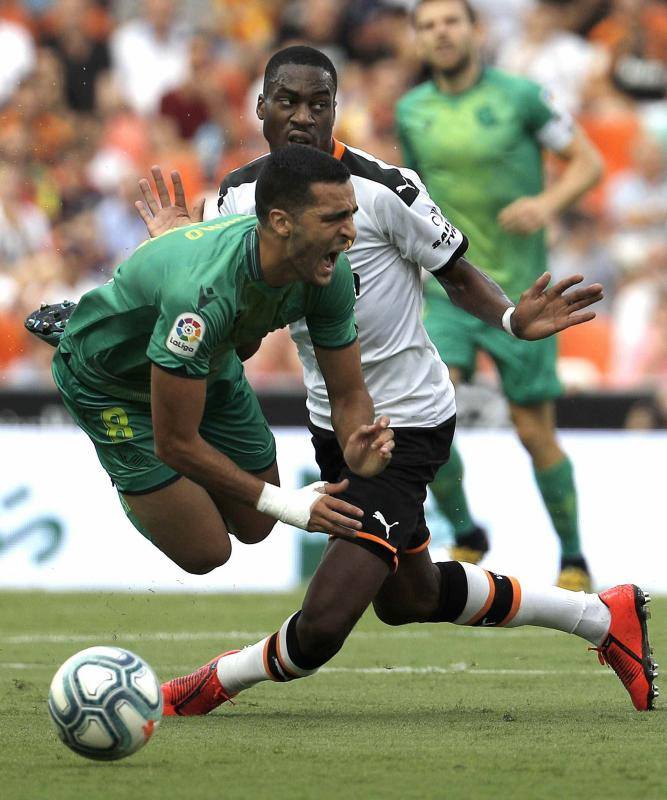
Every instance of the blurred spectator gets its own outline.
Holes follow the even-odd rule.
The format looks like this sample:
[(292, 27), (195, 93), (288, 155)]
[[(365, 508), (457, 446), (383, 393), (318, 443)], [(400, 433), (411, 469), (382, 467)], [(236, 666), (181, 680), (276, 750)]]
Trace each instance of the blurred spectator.
[(653, 2), (645, 0), (612, 0), (610, 13), (594, 27), (588, 36), (590, 40), (605, 47), (611, 58), (611, 73), (616, 86), (637, 100), (661, 99), (667, 95), (667, 8), (664, 2)]
[(338, 69), (345, 59), (345, 54), (342, 44), (342, 29), (345, 4), (332, 0), (291, 0), (283, 11), (279, 33), (281, 45), (286, 46), (293, 41), (306, 42), (324, 51)]
[(659, 142), (647, 135), (642, 135), (634, 141), (632, 149), (633, 169), (620, 174), (611, 181), (607, 189), (607, 212), (614, 227), (616, 244), (630, 249), (634, 246), (639, 249), (646, 242), (660, 240), (667, 241), (667, 154)]
[(19, 168), (8, 163), (0, 163), (0, 271), (9, 269), (16, 262), (28, 255), (47, 249), (51, 246), (50, 224), (48, 218), (40, 209), (26, 198), (26, 180)]
[(483, 23), (485, 35), (484, 51), (489, 60), (495, 61), (503, 43), (518, 39), (522, 33), (523, 21), (527, 13), (536, 6), (536, 0), (505, 0), (501, 4), (494, 0), (472, 0), (471, 4), (478, 13)]
[(134, 202), (141, 197), (138, 184), (141, 174), (128, 163), (117, 172), (117, 180), (114, 194), (107, 194), (94, 209), (95, 229), (106, 265), (111, 269), (130, 256), (140, 243), (147, 238), (146, 227), (134, 208)]
[(213, 56), (213, 43), (209, 34), (200, 31), (191, 39), (189, 56), (190, 64), (189, 73), (183, 83), (167, 92), (161, 99), (159, 111), (162, 115), (172, 118), (177, 123), (180, 137), (184, 139), (192, 139), (200, 126), (211, 119), (211, 104), (221, 100), (215, 96), (222, 90), (215, 78), (215, 64)]
[(62, 63), (64, 73), (65, 95), (68, 107), (76, 111), (90, 112), (94, 110), (96, 82), (99, 74), (110, 68), (110, 55), (106, 41), (97, 39), (88, 31), (87, 21), (91, 6), (91, 0), (58, 0), (54, 7), (53, 20), (53, 31), (44, 35), (43, 44), (53, 49)]
[(550, 254), (550, 268), (554, 283), (576, 273), (583, 274), (585, 284), (600, 283), (604, 288), (604, 298), (595, 308), (597, 314), (608, 314), (613, 300), (616, 280), (616, 267), (606, 243), (600, 223), (594, 216), (574, 210), (566, 213), (560, 222), (561, 226), (560, 234)]
[(0, 106), (6, 103), (21, 80), (32, 71), (35, 63), (35, 50), (33, 40), (29, 32), (22, 26), (0, 18)]
[(614, 385), (621, 387), (635, 387), (644, 384), (648, 377), (645, 373), (648, 363), (654, 368), (660, 352), (660, 343), (664, 336), (658, 329), (664, 325), (664, 296), (667, 291), (667, 242), (663, 241), (647, 248), (641, 264), (625, 279), (625, 283), (618, 290), (613, 309), (614, 340), (613, 345), (612, 378)]
[(188, 73), (189, 28), (176, 17), (177, 5), (176, 0), (142, 0), (141, 6), (142, 12), (141, 16), (118, 27), (112, 35), (110, 41), (113, 69), (121, 93), (132, 109), (141, 114), (150, 114), (157, 111), (161, 97), (168, 91), (181, 83)]
[(602, 51), (564, 28), (564, 9), (557, 0), (542, 0), (526, 12), (522, 34), (501, 46), (498, 55), (498, 67), (529, 77), (551, 91), (568, 110), (575, 113), (580, 109), (585, 85), (593, 77), (604, 70), (606, 63)]

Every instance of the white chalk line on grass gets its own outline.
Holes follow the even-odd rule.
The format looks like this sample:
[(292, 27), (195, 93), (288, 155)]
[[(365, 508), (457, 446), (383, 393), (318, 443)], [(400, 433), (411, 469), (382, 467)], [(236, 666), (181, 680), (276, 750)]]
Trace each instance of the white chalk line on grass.
[[(0, 636), (0, 645), (63, 643), (108, 642), (111, 638), (112, 642), (191, 641), (214, 641), (224, 639), (255, 641), (270, 635), (273, 631), (220, 630), (222, 631), (190, 632), (109, 633), (95, 634), (58, 634), (40, 633)], [(354, 639), (424, 639), (436, 637), (441, 634), (437, 629), (420, 631), (404, 630), (370, 631), (353, 631), (350, 636)], [(503, 629), (501, 637), (541, 638), (559, 635), (559, 631), (528, 627), (520, 629)], [(482, 630), (450, 626), (443, 630), (444, 636), (479, 637), (486, 637), (495, 635), (489, 633), (489, 628)]]
[[(336, 674), (390, 675), (454, 675), (495, 676), (524, 676), (529, 677), (552, 676), (584, 676), (607, 675), (614, 674), (609, 670), (589, 670), (581, 669), (577, 670), (537, 669), (489, 669), (470, 667), (464, 664), (453, 664), (447, 667), (437, 666), (413, 667), (409, 666), (374, 667), (323, 667), (319, 673)], [(19, 671), (37, 669), (51, 669), (51, 666), (40, 663), (20, 662), (0, 662), (0, 669)], [(161, 669), (171, 672), (183, 672), (188, 668), (182, 665), (165, 665)]]

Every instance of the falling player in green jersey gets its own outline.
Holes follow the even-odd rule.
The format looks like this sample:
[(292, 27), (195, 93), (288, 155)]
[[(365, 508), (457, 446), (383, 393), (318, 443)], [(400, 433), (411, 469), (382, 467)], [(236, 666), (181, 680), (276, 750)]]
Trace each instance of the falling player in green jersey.
[[(419, 51), (432, 70), (433, 78), (404, 95), (397, 106), (397, 125), (406, 164), (419, 172), (432, 197), (453, 224), (467, 233), (470, 243), (469, 258), (503, 288), (512, 301), (546, 269), (545, 225), (599, 180), (602, 166), (598, 154), (569, 116), (555, 108), (545, 91), (531, 81), (483, 66), (480, 57), (480, 33), (472, 6), (464, 0), (420, 0), (413, 14)], [(448, 365), (454, 383), (471, 377), (478, 349), (487, 352), (496, 364), (518, 436), (531, 456), (537, 483), (561, 543), (560, 586), (571, 589), (590, 589), (590, 574), (580, 546), (576, 493), (571, 462), (558, 444), (555, 434), (554, 399), (562, 392), (556, 373), (556, 342), (554, 337), (533, 343), (513, 338), (456, 308), (433, 280), (426, 286), (426, 329)], [(485, 533), (472, 520), (462, 485), (463, 464), (455, 447), (431, 487), (440, 508), (453, 525), (456, 538), (454, 558), (478, 562), (489, 547)], [(543, 183), (542, 148), (546, 147), (565, 159), (564, 172), (546, 189)]]
[(278, 519), (305, 529), (354, 538), (361, 510), (329, 494), (346, 489), (347, 481), (289, 490), (279, 488), (275, 442), (243, 371), (236, 349), (251, 346), (270, 331), (305, 317), (332, 404), (334, 427), (351, 471), (369, 478), (382, 470), (391, 457), (393, 438), (386, 416), (374, 423), (374, 408), (363, 381), (354, 315), (354, 283), (348, 260), (342, 253), (356, 234), (352, 216), (357, 209), (349, 172), (336, 158), (301, 144), (272, 153), (258, 179), (256, 191), (257, 216), (236, 216), (177, 229), (147, 242), (117, 268), (110, 282), (83, 295), (60, 340), (53, 362), (54, 379), (72, 416), (93, 442), (100, 460), (116, 487), (127, 514), (139, 530), (186, 571), (202, 574), (226, 562), (231, 552), (230, 532), (247, 544), (265, 539)]

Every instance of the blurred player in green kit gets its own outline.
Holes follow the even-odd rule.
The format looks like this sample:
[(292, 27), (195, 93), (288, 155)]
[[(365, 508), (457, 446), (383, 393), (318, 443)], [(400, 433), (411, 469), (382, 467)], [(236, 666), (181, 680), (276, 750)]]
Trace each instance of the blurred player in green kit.
[[(434, 200), (455, 226), (466, 231), (470, 241), (469, 259), (499, 284), (513, 302), (518, 302), (522, 290), (547, 269), (547, 258), (544, 227), (559, 213), (571, 205), (601, 178), (601, 158), (568, 114), (556, 108), (545, 91), (531, 81), (483, 66), (480, 56), (481, 34), (473, 7), (465, 0), (420, 0), (413, 14), (419, 52), (432, 70), (432, 78), (406, 94), (397, 106), (397, 124), (406, 165), (418, 171)], [(486, 351), (495, 362), (517, 434), (532, 459), (537, 484), (562, 546), (558, 584), (565, 589), (590, 591), (590, 573), (580, 547), (576, 493), (571, 462), (558, 444), (555, 434), (554, 399), (562, 392), (556, 373), (556, 339), (529, 342), (511, 337), (458, 309), (432, 280), (426, 284), (426, 330), (448, 365), (453, 383), (468, 379), (474, 371), (477, 351)], [(453, 525), (456, 540), (451, 557), (477, 563), (488, 549), (486, 533), (472, 520), (462, 483), (464, 466), (455, 447), (431, 486), (439, 507)], [(552, 150), (566, 162), (562, 174), (546, 189), (543, 182), (542, 148)]]

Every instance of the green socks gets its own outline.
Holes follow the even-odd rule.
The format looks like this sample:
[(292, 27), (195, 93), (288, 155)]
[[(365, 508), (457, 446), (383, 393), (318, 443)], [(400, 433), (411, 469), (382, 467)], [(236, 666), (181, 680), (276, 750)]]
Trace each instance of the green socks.
[(570, 460), (566, 457), (560, 462), (545, 470), (535, 470), (535, 478), (554, 527), (561, 541), (562, 557), (572, 557), (581, 555), (578, 524), (577, 497), (574, 481), (573, 470)]
[(453, 526), (455, 537), (471, 532), (476, 527), (471, 517), (463, 486), (463, 464), (459, 453), (456, 447), (452, 445), (449, 461), (441, 467), (430, 486), (440, 511), (449, 521)]

